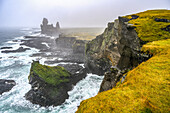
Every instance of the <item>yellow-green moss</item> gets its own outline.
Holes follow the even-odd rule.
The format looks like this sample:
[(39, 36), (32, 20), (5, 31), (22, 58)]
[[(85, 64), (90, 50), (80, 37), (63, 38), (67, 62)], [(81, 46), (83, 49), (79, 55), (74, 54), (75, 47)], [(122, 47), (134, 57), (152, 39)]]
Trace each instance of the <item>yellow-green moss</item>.
[[(165, 39), (169, 38), (170, 34), (170, 32), (162, 30), (161, 29), (161, 28), (165, 28), (166, 26), (170, 25), (170, 23), (166, 22), (157, 22), (154, 20), (155, 18), (166, 19), (170, 20), (170, 10), (150, 10), (143, 12), (135, 14), (135, 15), (140, 16), (136, 19), (133, 19), (128, 22), (132, 24), (136, 27), (135, 30), (136, 30), (138, 35), (140, 39), (147, 42), (159, 40)], [(131, 19), (131, 15), (127, 15), (129, 16), (124, 16), (127, 18)]]
[(53, 85), (57, 85), (61, 83), (67, 82), (69, 81), (68, 77), (70, 77), (70, 73), (66, 70), (65, 71), (64, 67), (56, 66), (52, 66), (54, 67), (39, 64), (39, 62), (34, 61), (32, 64), (30, 75), (30, 76), (34, 76), (34, 74), (39, 76), (41, 78), (47, 83)]

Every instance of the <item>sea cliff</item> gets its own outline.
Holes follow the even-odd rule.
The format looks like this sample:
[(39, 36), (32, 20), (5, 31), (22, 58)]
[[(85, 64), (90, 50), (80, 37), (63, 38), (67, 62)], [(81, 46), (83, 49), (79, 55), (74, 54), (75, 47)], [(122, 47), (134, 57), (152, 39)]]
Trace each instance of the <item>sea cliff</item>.
[[(170, 59), (169, 55), (170, 51), (169, 47), (170, 45), (170, 32), (169, 28), (170, 24), (169, 22), (170, 18), (170, 10), (149, 10), (147, 11), (122, 17), (120, 17), (113, 22), (109, 24), (103, 34), (97, 37), (86, 45), (86, 66), (90, 69), (97, 67), (97, 70), (89, 70), (93, 73), (103, 74), (106, 71), (104, 79), (101, 85), (100, 93), (94, 97), (86, 100), (82, 101), (78, 109), (77, 113), (88, 112), (141, 112), (169, 112), (170, 96), (169, 97), (170, 89), (169, 85), (170, 65)], [(118, 60), (114, 60), (118, 56), (117, 54), (121, 55)], [(97, 59), (105, 59), (101, 61)]]

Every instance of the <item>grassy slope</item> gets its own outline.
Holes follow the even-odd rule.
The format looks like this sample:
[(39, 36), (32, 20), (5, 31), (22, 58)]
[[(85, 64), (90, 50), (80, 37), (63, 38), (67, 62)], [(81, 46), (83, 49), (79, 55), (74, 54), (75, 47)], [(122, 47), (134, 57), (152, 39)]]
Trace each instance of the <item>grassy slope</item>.
[[(159, 31), (160, 27), (159, 29), (155, 28), (151, 29), (152, 25), (147, 28), (150, 29), (141, 35), (140, 36), (141, 39), (145, 41), (149, 41), (150, 43), (145, 44), (142, 48), (143, 52), (149, 51), (154, 56), (147, 61), (142, 63), (134, 69), (129, 72), (128, 73), (126, 78), (123, 84), (117, 83), (116, 87), (110, 90), (100, 93), (96, 96), (86, 100), (82, 101), (80, 106), (77, 112), (79, 113), (86, 112), (104, 112), (108, 113), (113, 112), (117, 113), (122, 112), (152, 112), (164, 112), (162, 113), (170, 112), (170, 57), (170, 39), (162, 40), (166, 38), (163, 37), (170, 38), (167, 31), (164, 35), (164, 31), (161, 31), (163, 36), (158, 36), (159, 34), (152, 33), (152, 35), (147, 35), (149, 36), (145, 37), (147, 33), (152, 32), (153, 30)], [(143, 15), (147, 15), (152, 17), (150, 12), (156, 12), (160, 19), (165, 17), (162, 13), (163, 10), (158, 10), (156, 11), (147, 11), (144, 13), (140, 13)], [(146, 27), (141, 26), (146, 24), (141, 23), (140, 22), (139, 27), (141, 29), (137, 31), (138, 27), (138, 25), (136, 29), (138, 34), (141, 31), (144, 32)], [(137, 19), (135, 20), (139, 21), (141, 20)], [(156, 40), (161, 40), (159, 41), (154, 41)], [(157, 23), (161, 23), (163, 22), (159, 22)], [(165, 16), (167, 13), (166, 11)], [(153, 16), (156, 15), (155, 13)], [(169, 10), (168, 13), (170, 12)], [(145, 17), (148, 18), (147, 16)]]
[[(169, 35), (170, 37), (170, 32), (165, 31), (161, 30), (161, 28), (165, 28), (168, 25), (170, 25), (170, 23), (164, 22), (158, 22), (154, 21), (155, 18), (166, 19), (170, 20), (170, 10), (149, 10), (144, 12), (143, 12), (135, 14), (136, 15), (140, 17), (136, 19), (134, 19), (129, 21), (129, 23), (134, 24), (132, 25), (136, 26), (136, 30), (140, 39), (147, 42), (159, 40), (164, 39), (170, 38)], [(127, 18), (131, 19), (131, 15), (127, 15), (129, 16), (124, 16)]]
[(52, 85), (57, 85), (64, 82), (68, 82), (69, 81), (68, 77), (70, 76), (70, 73), (64, 69), (65, 68), (59, 66), (55, 66), (53, 67), (39, 64), (39, 62), (33, 62), (31, 69), (30, 77), (31, 76), (33, 76), (33, 73), (39, 76), (40, 77), (46, 82)]

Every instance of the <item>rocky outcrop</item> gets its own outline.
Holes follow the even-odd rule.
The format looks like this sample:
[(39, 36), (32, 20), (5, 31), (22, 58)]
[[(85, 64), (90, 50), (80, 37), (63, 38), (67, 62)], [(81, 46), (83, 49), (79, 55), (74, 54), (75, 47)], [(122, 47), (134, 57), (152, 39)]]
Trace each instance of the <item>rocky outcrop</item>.
[(117, 73), (120, 73), (118, 69), (114, 68), (110, 68), (112, 69), (104, 74), (105, 75), (101, 85), (100, 88), (99, 92), (101, 92), (109, 90), (113, 88), (116, 84), (116, 82), (119, 80), (117, 80), (119, 76), (118, 77), (119, 74)]
[(1, 94), (10, 90), (16, 85), (16, 82), (14, 80), (10, 80), (0, 79), (0, 94)]
[[(136, 27), (134, 27), (130, 24), (127, 22), (131, 19), (122, 18), (124, 17), (119, 17), (119, 18), (114, 21), (116, 22), (110, 23), (109, 23), (107, 28), (105, 29), (104, 33), (96, 37), (97, 38), (93, 40), (86, 44), (86, 51), (85, 49), (86, 55), (86, 60), (85, 64), (89, 71), (96, 74), (103, 75), (104, 73), (105, 72), (109, 70), (111, 66), (116, 66), (116, 64), (118, 68), (122, 70), (134, 67), (138, 65), (143, 59), (143, 58), (140, 53), (141, 45), (140, 39), (139, 39), (135, 30), (133, 29)], [(134, 19), (138, 18), (138, 16), (133, 15), (132, 19)]]
[(128, 23), (129, 20), (125, 18), (119, 17), (118, 21), (115, 21), (115, 31), (117, 32), (116, 36), (117, 40), (117, 47), (121, 57), (120, 57), (117, 67), (122, 70), (122, 69), (126, 69), (131, 68), (136, 66), (141, 62), (140, 59), (140, 51), (141, 47), (140, 40), (138, 37), (138, 36), (135, 30), (134, 31), (134, 27), (129, 24)]
[(53, 27), (53, 24), (48, 24), (48, 20), (45, 18), (43, 18), (43, 21), (41, 25), (41, 34), (45, 34), (51, 36), (58, 36), (60, 32), (60, 29), (59, 22), (56, 23), (56, 27)]
[(31, 85), (31, 90), (25, 94), (26, 99), (30, 101), (35, 104), (38, 104), (42, 106), (48, 106), (52, 105), (56, 106), (61, 104), (68, 98), (68, 94), (67, 92), (72, 89), (73, 84), (74, 85), (80, 80), (87, 75), (85, 69), (80, 69), (79, 67), (79, 73), (74, 73), (78, 70), (74, 71), (74, 68), (70, 69), (71, 73), (64, 69), (64, 67), (57, 66), (53, 67), (42, 65), (37, 61), (33, 61), (30, 72), (29, 78), (29, 82)]
[[(124, 72), (135, 67), (143, 61), (149, 58), (148, 56), (141, 53), (141, 49), (142, 45), (141, 40), (139, 39), (137, 34), (133, 25), (128, 23), (129, 20), (138, 18), (138, 16), (134, 15), (133, 14), (131, 19), (120, 17), (113, 22), (115, 23), (109, 23), (107, 28), (105, 29), (104, 33), (98, 36), (93, 40), (86, 45), (86, 64), (85, 66), (91, 71), (89, 72), (95, 73), (100, 75), (104, 74), (104, 76), (105, 76), (101, 85), (99, 93), (100, 92), (105, 91), (113, 88), (123, 75)], [(115, 66), (115, 68), (111, 68), (111, 66)], [(106, 72), (105, 74), (103, 73)]]
[(95, 74), (102, 75), (113, 65), (116, 65), (119, 58), (119, 55), (117, 47), (117, 40), (115, 36), (113, 35), (115, 34), (114, 27), (114, 23), (108, 23), (108, 27), (105, 29), (104, 33), (98, 36), (93, 40), (87, 43), (86, 46), (85, 52), (86, 56), (85, 67), (87, 67), (89, 71), (90, 72)]

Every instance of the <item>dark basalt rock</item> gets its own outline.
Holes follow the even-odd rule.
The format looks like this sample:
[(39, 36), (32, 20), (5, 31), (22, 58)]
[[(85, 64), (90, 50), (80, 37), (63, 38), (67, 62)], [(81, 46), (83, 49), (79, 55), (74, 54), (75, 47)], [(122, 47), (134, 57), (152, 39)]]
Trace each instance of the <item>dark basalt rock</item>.
[(0, 51), (3, 53), (12, 53), (21, 52), (25, 52), (26, 50), (30, 50), (30, 48), (26, 48), (20, 47), (16, 50), (10, 50)]
[(110, 71), (108, 71), (104, 74), (104, 78), (100, 86), (100, 88), (99, 92), (101, 92), (109, 90), (116, 86), (116, 83), (120, 81), (121, 77), (122, 78), (121, 82), (122, 84), (125, 79), (126, 75), (123, 75), (129, 71), (129, 69), (127, 69), (121, 70), (116, 67), (112, 67), (111, 66)]
[(166, 26), (165, 28), (161, 28), (161, 30), (167, 31), (170, 32), (170, 25)]
[(155, 18), (154, 20), (157, 22), (170, 22), (170, 20), (166, 19)]
[[(38, 104), (42, 106), (49, 106), (51, 105), (56, 106), (61, 104), (68, 98), (68, 94), (67, 92), (72, 89), (73, 86), (80, 80), (84, 77), (86, 76), (86, 71), (85, 69), (80, 67), (77, 65), (64, 65), (69, 71), (68, 73), (64, 68), (59, 66), (51, 67), (39, 64), (39, 62), (35, 61), (33, 61), (30, 72), (29, 78), (29, 82), (31, 85), (31, 90), (25, 94), (25, 98), (30, 101), (34, 104)], [(42, 75), (38, 75), (37, 73), (41, 74), (44, 73), (46, 74), (45, 78), (42, 77)], [(47, 70), (52, 70), (48, 72), (44, 71)], [(78, 71), (79, 71), (79, 73), (75, 73)], [(53, 79), (56, 79), (55, 82)], [(56, 82), (57, 79), (58, 82)], [(42, 71), (37, 71), (40, 70)], [(51, 73), (54, 72), (53, 74)], [(49, 80), (50, 78), (50, 82)], [(47, 74), (48, 73), (50, 74)]]
[(136, 19), (140, 16), (134, 15), (130, 16), (132, 17), (130, 20)]
[(16, 82), (14, 80), (10, 80), (0, 79), (0, 94), (1, 94), (10, 90), (16, 85)]
[(12, 47), (1, 47), (0, 49), (12, 49)]
[(110, 72), (106, 72), (104, 76), (104, 78), (100, 87), (99, 93), (100, 92), (106, 91), (111, 89), (115, 86), (117, 81), (116, 80), (118, 72), (119, 71), (115, 68)]
[(49, 36), (43, 37), (45, 36), (23, 36), (26, 38), (49, 38)]

